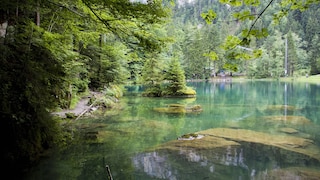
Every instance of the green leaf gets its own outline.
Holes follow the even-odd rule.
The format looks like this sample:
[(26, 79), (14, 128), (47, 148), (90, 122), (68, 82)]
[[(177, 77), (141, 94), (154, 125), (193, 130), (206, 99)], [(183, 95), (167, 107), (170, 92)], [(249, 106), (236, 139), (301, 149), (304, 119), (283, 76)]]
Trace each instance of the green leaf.
[(287, 16), (288, 12), (288, 10), (283, 10), (285, 9), (282, 10), (277, 13), (273, 15), (273, 23), (277, 25), (278, 24), (279, 24), (282, 17)]
[(250, 14), (252, 13), (248, 10), (245, 11), (237, 12), (238, 13), (233, 13), (233, 17), (241, 21), (243, 21), (247, 19), (251, 20), (255, 19), (255, 16)]
[(217, 15), (214, 11), (210, 9), (207, 13), (201, 13), (201, 17), (205, 20), (207, 24), (211, 24), (214, 19), (215, 19)]
[(241, 56), (242, 59), (247, 60), (253, 59), (252, 58), (252, 56), (250, 54), (246, 53), (242, 53)]
[(269, 34), (267, 28), (263, 28), (261, 31), (262, 38), (263, 37), (267, 37)]
[(258, 58), (262, 56), (263, 51), (260, 49), (255, 49), (253, 52), (253, 58)]
[(219, 0), (219, 2), (223, 4), (226, 4), (230, 1), (228, 0)]
[(209, 57), (212, 61), (218, 60), (218, 54), (217, 56), (216, 52), (211, 51), (211, 52), (203, 54), (205, 57)]
[(253, 36), (257, 38), (263, 38), (268, 36), (268, 32), (267, 28), (263, 28), (261, 29), (252, 29), (249, 33), (249, 30), (247, 29), (243, 29), (241, 35), (244, 37), (251, 37)]
[(247, 37), (249, 34), (249, 29), (243, 29), (241, 33), (242, 38), (243, 37)]
[(233, 64), (226, 63), (223, 67), (224, 69), (229, 70), (234, 72), (238, 71), (238, 69), (237, 65)]
[(241, 41), (238, 37), (230, 35), (228, 35), (226, 39), (224, 45), (223, 43), (222, 48), (224, 48), (226, 50), (230, 50), (234, 48), (238, 45), (239, 45)]
[(251, 40), (248, 38), (243, 38), (240, 44), (242, 46), (248, 46), (250, 44)]
[(244, 0), (244, 2), (245, 4), (251, 6), (249, 5), (253, 6), (257, 6), (260, 5), (260, 0)]

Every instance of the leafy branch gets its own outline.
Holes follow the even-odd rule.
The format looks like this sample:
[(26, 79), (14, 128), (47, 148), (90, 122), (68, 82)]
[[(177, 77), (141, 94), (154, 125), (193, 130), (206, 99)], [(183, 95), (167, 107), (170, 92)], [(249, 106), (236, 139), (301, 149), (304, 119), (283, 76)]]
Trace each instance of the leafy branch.
[(249, 38), (247, 37), (251, 34), (250, 33), (253, 29), (258, 20), (261, 18), (264, 13), (270, 6), (274, 0), (271, 0), (264, 9), (260, 12), (256, 18), (253, 23), (252, 23), (247, 35), (243, 38), (246, 39), (244, 38)]
[[(250, 30), (243, 30), (242, 33), (243, 37), (241, 40), (237, 37), (232, 36), (228, 36), (228, 37), (223, 47), (228, 51), (235, 49), (237, 47), (243, 47), (240, 45), (247, 45), (250, 43), (249, 36), (253, 35), (257, 37), (264, 37), (268, 35), (267, 29), (263, 28), (260, 32), (260, 30), (255, 30), (254, 28), (256, 24), (258, 21), (269, 7), (270, 7), (274, 0), (270, 0), (269, 2), (264, 8), (257, 16), (254, 20), (249, 29)], [(261, 56), (262, 52), (261, 50), (254, 50), (253, 52), (253, 56), (246, 54), (240, 53), (236, 53), (235, 58), (238, 59), (240, 58), (249, 59), (252, 57), (257, 57)], [(252, 18), (253, 16), (247, 11), (244, 12), (235, 14), (235, 17), (241, 20), (247, 19), (254, 19)]]
[(62, 5), (62, 4), (50, 1), (47, 1), (50, 3), (62, 8), (64, 8), (75, 14), (80, 15), (78, 16), (84, 17), (84, 15), (74, 9), (71, 8), (66, 6), (67, 5)]
[[(120, 36), (117, 31), (115, 31), (114, 27), (113, 29), (109, 22), (109, 20), (102, 19), (89, 4), (85, 1), (82, 2), (89, 8), (89, 9), (99, 21), (103, 23), (107, 28), (109, 30), (118, 37), (120, 37)], [(118, 30), (123, 31), (121, 32), (125, 34), (128, 35), (128, 34), (119, 28)]]

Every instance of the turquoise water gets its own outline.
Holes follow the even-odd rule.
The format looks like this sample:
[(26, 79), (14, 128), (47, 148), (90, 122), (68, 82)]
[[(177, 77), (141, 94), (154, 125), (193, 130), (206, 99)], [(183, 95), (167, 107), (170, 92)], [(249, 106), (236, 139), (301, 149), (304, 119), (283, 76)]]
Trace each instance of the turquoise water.
[[(305, 177), (320, 177), (320, 86), (306, 83), (295, 83), (252, 81), (248, 82), (229, 82), (213, 83), (199, 82), (189, 83), (197, 92), (197, 98), (148, 98), (132, 92), (121, 99), (120, 106), (117, 110), (108, 111), (102, 116), (78, 120), (73, 128), (79, 130), (79, 134), (75, 134), (78, 143), (68, 149), (58, 152), (53, 156), (42, 161), (38, 167), (34, 168), (26, 179), (85, 179), (109, 179), (105, 166), (109, 166), (113, 179), (117, 180), (138, 179), (169, 179), (173, 180), (204, 179), (295, 179)], [(214, 146), (215, 140), (209, 143), (196, 140), (188, 141), (194, 144), (202, 142), (198, 145), (167, 146), (169, 142), (177, 142), (177, 138), (185, 134), (191, 133), (220, 128), (225, 128), (231, 132), (240, 130), (241, 134), (222, 138), (239, 144), (212, 148), (205, 147), (212, 142)], [(158, 112), (153, 109), (158, 108), (166, 108), (171, 104), (180, 104), (189, 107), (197, 105), (202, 106), (202, 111), (178, 114)], [(302, 145), (290, 140), (283, 147), (278, 137), (285, 137), (283, 141), (293, 137), (308, 143)], [(265, 140), (259, 133), (276, 136), (275, 140)], [(240, 138), (248, 129), (251, 133), (246, 140)], [(140, 90), (131, 86), (130, 90)]]

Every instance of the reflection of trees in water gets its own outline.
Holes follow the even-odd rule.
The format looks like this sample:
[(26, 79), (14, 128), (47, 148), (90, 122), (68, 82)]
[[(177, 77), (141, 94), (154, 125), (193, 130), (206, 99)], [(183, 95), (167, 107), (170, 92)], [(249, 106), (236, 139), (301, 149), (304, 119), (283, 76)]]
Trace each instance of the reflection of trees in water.
[(216, 151), (206, 151), (186, 150), (180, 150), (180, 154), (181, 154), (185, 155), (186, 159), (191, 162), (196, 162), (200, 163), (201, 166), (205, 166), (212, 165), (212, 163), (217, 163), (222, 165), (231, 166), (238, 166), (248, 170), (248, 166), (244, 163), (243, 150), (242, 148), (238, 148), (229, 146), (227, 148), (222, 150)]
[(269, 176), (272, 171), (292, 166), (303, 167), (307, 164), (315, 166), (319, 166), (319, 162), (309, 159), (304, 155), (284, 150), (279, 148), (262, 145), (251, 143), (242, 143), (242, 146), (229, 146), (225, 148), (207, 149), (192, 149), (183, 147), (177, 151), (169, 151), (165, 152), (159, 151), (144, 153), (139, 154), (133, 158), (134, 167), (139, 171), (143, 171), (147, 175), (154, 178), (175, 180), (173, 179), (200, 179), (204, 178), (217, 179), (240, 179), (260, 178)]
[[(191, 149), (186, 149), (182, 148), (179, 152), (166, 153), (156, 152), (151, 152), (139, 154), (133, 158), (133, 161), (135, 168), (145, 173), (149, 176), (156, 178), (173, 180), (176, 179), (181, 179), (181, 177), (189, 173), (188, 170), (192, 169), (196, 175), (202, 176), (205, 174), (210, 173), (215, 174), (213, 173), (219, 174), (228, 166), (236, 167), (240, 168), (240, 171), (244, 171), (248, 174), (248, 167), (244, 161), (243, 148), (239, 149), (236, 147), (231, 147), (231, 146), (224, 149), (219, 149), (218, 151), (214, 151), (208, 150), (202, 151)], [(195, 167), (186, 167), (191, 165)], [(235, 176), (230, 174), (233, 178)], [(188, 179), (192, 179), (190, 176)]]
[(137, 155), (133, 159), (134, 166), (138, 169), (143, 170), (147, 174), (152, 177), (163, 179), (177, 180), (175, 173), (173, 171), (169, 161), (167, 161), (167, 157), (159, 155), (159, 153), (155, 152), (148, 152), (150, 153), (145, 153)]
[(220, 162), (225, 165), (230, 166), (230, 165), (244, 167), (242, 168), (248, 169), (248, 167), (244, 162), (243, 151), (242, 147), (239, 151), (237, 148), (233, 148), (233, 150), (230, 146), (226, 149), (226, 153), (223, 155), (222, 156), (222, 160), (221, 158)]

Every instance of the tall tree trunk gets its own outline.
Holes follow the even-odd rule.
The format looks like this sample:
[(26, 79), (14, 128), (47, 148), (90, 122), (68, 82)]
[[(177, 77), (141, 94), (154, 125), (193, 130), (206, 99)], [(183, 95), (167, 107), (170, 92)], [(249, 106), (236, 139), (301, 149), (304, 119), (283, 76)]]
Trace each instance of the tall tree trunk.
[(40, 11), (39, 13), (40, 9), (39, 1), (37, 1), (36, 15), (36, 25), (39, 26), (40, 26)]

